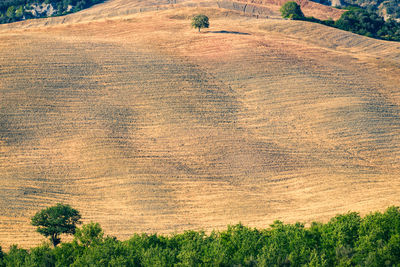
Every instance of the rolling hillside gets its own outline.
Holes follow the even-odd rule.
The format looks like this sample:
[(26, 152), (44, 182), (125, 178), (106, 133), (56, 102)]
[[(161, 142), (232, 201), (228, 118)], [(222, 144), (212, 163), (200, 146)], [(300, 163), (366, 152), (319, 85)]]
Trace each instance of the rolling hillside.
[[(81, 12), (67, 16), (0, 25), (0, 246), (6, 247), (15, 242), (27, 248), (44, 240), (29, 224), (29, 218), (39, 209), (58, 202), (65, 202), (80, 210), (86, 222), (99, 222), (107, 234), (125, 239), (135, 232), (152, 232), (169, 233), (192, 229), (210, 230), (239, 222), (252, 226), (265, 227), (277, 218), (286, 222), (324, 220), (349, 210), (365, 213), (400, 204), (400, 44), (372, 39), (308, 22), (248, 17), (239, 12), (221, 8), (213, 1), (168, 1), (112, 0)], [(198, 12), (210, 16), (211, 27), (199, 33), (190, 27), (190, 17)]]

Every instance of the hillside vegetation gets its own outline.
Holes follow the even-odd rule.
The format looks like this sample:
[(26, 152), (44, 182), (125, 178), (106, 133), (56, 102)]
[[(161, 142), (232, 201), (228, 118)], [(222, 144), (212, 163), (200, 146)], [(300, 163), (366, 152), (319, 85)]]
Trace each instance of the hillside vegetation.
[(304, 16), (300, 6), (295, 1), (288, 1), (282, 6), (280, 10), (283, 18), (314, 22), (348, 31), (374, 38), (377, 38), (394, 41), (400, 41), (400, 23), (399, 23), (392, 19), (385, 21), (384, 18), (373, 12), (369, 12), (359, 8), (352, 8), (341, 15), (340, 19), (335, 21), (331, 20), (320, 20), (316, 18)]
[[(112, 0), (64, 17), (45, 18), (0, 25), (0, 243), (3, 249), (14, 243), (30, 248), (44, 240), (28, 222), (38, 209), (60, 202), (69, 203), (80, 211), (86, 222), (99, 222), (106, 233), (125, 241), (134, 233), (165, 234), (187, 230), (217, 230), (238, 222), (263, 229), (277, 219), (286, 223), (324, 221), (353, 209), (362, 215), (400, 203), (400, 107), (400, 43), (369, 38), (310, 22), (248, 17), (239, 12), (220, 8), (214, 1), (185, 1), (169, 4), (165, 1)], [(191, 16), (204, 13), (209, 18), (210, 28), (201, 31), (191, 28)]]
[(378, 212), (372, 213), (362, 218), (355, 212), (335, 216), (327, 223), (312, 223), (309, 228), (300, 223), (292, 224), (285, 224), (276, 220), (268, 229), (254, 229), (240, 224), (229, 226), (226, 230), (213, 232), (206, 234), (202, 231), (187, 231), (183, 233), (166, 236), (162, 235), (135, 234), (129, 239), (122, 242), (113, 237), (105, 236), (99, 224), (92, 223), (83, 226), (76, 234), (72, 242), (64, 243), (53, 249), (46, 244), (27, 250), (12, 246), (7, 253), (2, 253), (0, 247), (0, 266), (144, 266), (395, 266), (400, 264), (400, 213), (398, 208), (392, 206), (383, 213)]
[(60, 15), (65, 15), (69, 13), (76, 12), (89, 7), (93, 5), (105, 1), (103, 0), (2, 0), (0, 3), (0, 23), (9, 23), (22, 20), (28, 19), (37, 18)]
[(331, 6), (345, 7), (346, 6), (357, 6), (365, 9), (366, 10), (375, 12), (382, 16), (386, 19), (392, 18), (393, 19), (400, 19), (400, 0), (391, 0), (387, 1), (379, 0), (326, 0), (315, 0), (315, 2)]

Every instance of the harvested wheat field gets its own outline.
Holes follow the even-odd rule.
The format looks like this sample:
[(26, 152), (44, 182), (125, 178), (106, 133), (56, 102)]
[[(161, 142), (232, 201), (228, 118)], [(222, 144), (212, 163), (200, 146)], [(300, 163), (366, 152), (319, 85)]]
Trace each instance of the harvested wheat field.
[[(178, 1), (170, 5), (167, 1), (112, 0), (69, 16), (28, 21), (0, 26), (0, 245), (5, 248), (14, 243), (28, 248), (45, 240), (30, 225), (30, 217), (40, 209), (59, 202), (68, 203), (81, 212), (85, 222), (94, 221), (101, 224), (106, 234), (125, 239), (136, 232), (169, 233), (193, 229), (220, 229), (237, 222), (256, 227), (265, 227), (277, 219), (288, 223), (324, 221), (337, 214), (351, 210), (364, 214), (400, 203), (400, 43), (381, 41), (306, 22), (244, 16), (242, 12), (220, 8), (216, 2)], [(209, 15), (211, 26), (200, 33), (190, 27), (190, 17), (198, 13)]]

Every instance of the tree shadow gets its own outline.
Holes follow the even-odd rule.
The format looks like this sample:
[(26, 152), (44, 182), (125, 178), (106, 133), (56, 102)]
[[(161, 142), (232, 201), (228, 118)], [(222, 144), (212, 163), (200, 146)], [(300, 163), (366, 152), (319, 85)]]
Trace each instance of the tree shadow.
[(246, 35), (251, 35), (248, 33), (242, 32), (230, 31), (223, 30), (219, 31), (208, 31), (208, 33), (216, 33), (231, 34)]

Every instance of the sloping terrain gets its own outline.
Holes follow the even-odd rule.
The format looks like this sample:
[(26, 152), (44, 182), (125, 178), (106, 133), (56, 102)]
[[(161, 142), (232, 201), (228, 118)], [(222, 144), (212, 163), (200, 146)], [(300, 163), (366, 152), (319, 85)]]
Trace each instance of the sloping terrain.
[[(268, 17), (272, 17), (280, 14), (280, 7), (288, 0), (237, 0), (233, 1), (227, 0), (218, 1), (220, 7), (241, 11), (246, 14), (260, 16), (266, 15)], [(345, 10), (338, 9), (327, 6), (308, 0), (297, 0), (296, 2), (300, 5), (302, 10), (306, 16), (312, 16), (319, 19), (324, 20), (332, 19), (335, 20), (339, 19)]]
[[(162, 2), (115, 0), (69, 16), (29, 21), (0, 26), (0, 245), (7, 248), (12, 242), (28, 247), (44, 240), (29, 224), (29, 218), (40, 209), (58, 202), (68, 203), (82, 212), (85, 222), (99, 222), (107, 234), (124, 239), (136, 232), (154, 232), (167, 233), (189, 229), (216, 229), (239, 221), (252, 226), (265, 227), (277, 218), (286, 222), (324, 220), (349, 210), (365, 213), (399, 204), (400, 176), (400, 44), (376, 40), (308, 22), (244, 17), (239, 13), (219, 8), (215, 2), (202, 2), (199, 8), (196, 2), (166, 3)], [(198, 33), (190, 27), (190, 16), (205, 12), (210, 18), (211, 28)]]

